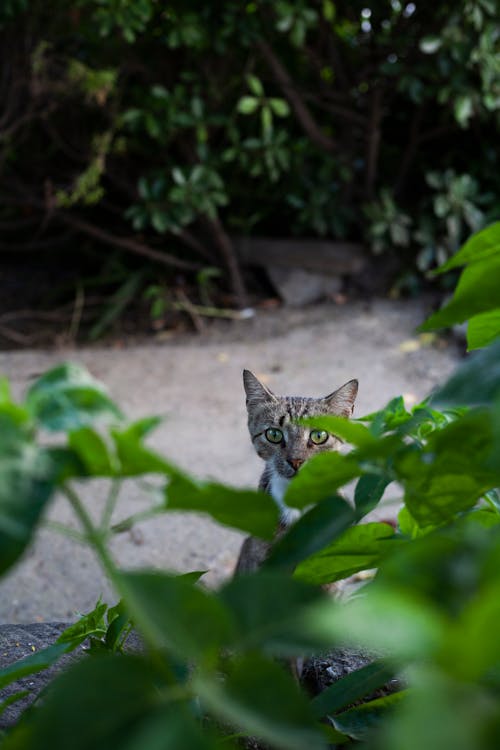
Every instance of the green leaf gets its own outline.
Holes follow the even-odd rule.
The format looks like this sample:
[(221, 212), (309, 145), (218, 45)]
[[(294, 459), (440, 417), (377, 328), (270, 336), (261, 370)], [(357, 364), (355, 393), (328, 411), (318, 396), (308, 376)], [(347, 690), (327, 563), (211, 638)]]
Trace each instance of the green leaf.
[(398, 705), (406, 696), (406, 692), (402, 691), (363, 704), (335, 716), (332, 720), (334, 727), (355, 740), (366, 740), (383, 724), (388, 722), (389, 714), (393, 712)]
[(142, 437), (149, 432), (150, 425), (155, 426), (157, 422), (148, 419), (135, 422), (120, 430), (116, 428), (111, 428), (111, 435), (116, 447), (117, 456), (120, 463), (120, 476), (134, 476), (149, 473), (160, 473), (169, 476), (174, 475), (179, 471), (161, 456), (144, 445)]
[(491, 415), (486, 411), (472, 411), (441, 430), (431, 433), (425, 451), (414, 448), (395, 458), (395, 468), (405, 487), (405, 501), (412, 515), (421, 526), (443, 523), (452, 519), (456, 513), (471, 508), (485, 492), (500, 484), (500, 467), (492, 463), (493, 429)]
[(0, 574), (6, 571), (20, 556), (30, 541), (43, 511), (56, 488), (58, 476), (58, 468), (52, 460), (49, 450), (39, 449), (32, 441), (23, 426), (12, 419), (11, 414), (0, 411)]
[(61, 656), (71, 652), (92, 635), (105, 633), (102, 616), (107, 609), (107, 604), (98, 603), (93, 611), (83, 617), (76, 623), (66, 628), (53, 645), (31, 654), (0, 670), (0, 689), (28, 675), (42, 671), (57, 662)]
[(341, 678), (325, 689), (313, 699), (311, 705), (316, 717), (320, 719), (338, 711), (342, 708), (366, 696), (381, 687), (394, 678), (395, 670), (387, 665), (381, 660), (377, 660)]
[(422, 39), (419, 45), (421, 51), (425, 54), (433, 54), (439, 50), (442, 44), (442, 40), (438, 37), (434, 36), (429, 36)]
[(224, 682), (210, 677), (195, 677), (194, 682), (203, 704), (221, 719), (270, 744), (274, 747), (286, 750), (326, 750), (327, 746), (319, 729), (314, 726), (314, 716), (306, 699), (290, 675), (276, 663), (257, 653), (253, 653), (234, 660)]
[(290, 109), (288, 104), (285, 99), (275, 98), (269, 99), (269, 104), (274, 114), (279, 117), (287, 117), (290, 113)]
[(360, 477), (356, 485), (354, 496), (354, 504), (359, 518), (365, 515), (377, 506), (384, 494), (386, 487), (392, 482), (392, 478), (383, 474), (367, 474)]
[(115, 457), (110, 453), (107, 445), (101, 436), (95, 430), (90, 427), (83, 427), (78, 430), (73, 431), (69, 434), (68, 443), (84, 466), (88, 475), (93, 476), (112, 476), (117, 472), (118, 464)]
[(326, 596), (321, 590), (293, 579), (289, 576), (272, 570), (260, 570), (254, 574), (237, 576), (222, 588), (218, 595), (222, 602), (230, 609), (237, 624), (238, 635), (233, 647), (239, 650), (247, 650), (259, 647), (274, 655), (287, 656), (295, 654), (302, 655), (323, 644), (312, 640), (304, 626), (302, 614), (313, 603)]
[(467, 334), (467, 345), (469, 351), (475, 349), (487, 346), (500, 336), (500, 308), (471, 317), (468, 323)]
[(57, 644), (73, 644), (73, 648), (82, 643), (90, 636), (97, 635), (104, 635), (106, 631), (104, 616), (108, 608), (107, 604), (98, 601), (94, 609), (90, 612), (84, 615), (75, 623), (71, 625), (63, 631), (57, 640)]
[(348, 528), (336, 539), (330, 544), (314, 554), (300, 562), (294, 573), (294, 577), (311, 584), (319, 585), (328, 583), (348, 577), (360, 571), (376, 567), (390, 554), (394, 551), (401, 542), (396, 539), (394, 530), (390, 525), (382, 523), (368, 523)]
[(476, 262), (467, 266), (462, 273), (451, 301), (428, 319), (418, 330), (427, 331), (449, 326), (465, 321), (475, 315), (493, 310), (498, 308), (500, 281), (500, 253), (484, 260)]
[(257, 97), (262, 97), (264, 94), (264, 90), (261, 82), (256, 76), (252, 74), (247, 74), (247, 80), (249, 87), (253, 94)]
[(308, 425), (317, 429), (325, 430), (331, 434), (344, 440), (356, 446), (363, 447), (373, 445), (376, 441), (368, 428), (360, 422), (353, 421), (343, 417), (330, 415), (324, 415), (300, 420), (300, 424)]
[(271, 134), (273, 129), (273, 121), (272, 112), (269, 106), (266, 105), (261, 108), (261, 119), (263, 135), (265, 140), (267, 141)]
[(451, 377), (433, 396), (433, 403), (444, 405), (491, 406), (500, 396), (500, 341), (496, 341), (485, 349), (468, 357), (465, 361)]
[(443, 273), (460, 266), (483, 261), (492, 257), (500, 254), (500, 222), (496, 222), (475, 234), (443, 265), (437, 271), (437, 273)]
[[(192, 735), (192, 720), (188, 717), (186, 709), (178, 700), (173, 704), (168, 701), (168, 687), (161, 671), (155, 668), (145, 657), (106, 654), (83, 660), (68, 669), (55, 680), (40, 707), (26, 716), (8, 736), (4, 747), (13, 750), (21, 747), (25, 750), (37, 750), (42, 747), (54, 750), (87, 750), (91, 748), (95, 750), (118, 750), (138, 746), (138, 739), (143, 737), (149, 721), (163, 715), (184, 723), (186, 735)], [(159, 704), (159, 693), (163, 689), (163, 705)], [(191, 745), (181, 744), (174, 746), (187, 749)]]
[(405, 662), (409, 659), (430, 658), (440, 648), (449, 626), (449, 621), (440, 616), (436, 609), (419, 596), (417, 591), (405, 591), (402, 587), (390, 586), (383, 587), (375, 583), (370, 585), (369, 595), (352, 598), (341, 605), (333, 601), (324, 601), (313, 608), (307, 625), (319, 638), (323, 637), (327, 641), (345, 644), (390, 654), (391, 661)]
[(206, 658), (231, 641), (234, 635), (234, 624), (228, 611), (215, 596), (194, 585), (189, 579), (157, 572), (121, 572), (119, 576), (120, 586), (132, 618), (148, 643), (158, 649), (168, 649), (175, 658), (181, 657), (201, 659)]
[(473, 114), (473, 100), (468, 96), (460, 96), (455, 100), (454, 109), (455, 118), (461, 127), (466, 128), (469, 122), (469, 121)]
[(311, 458), (291, 481), (284, 498), (286, 504), (293, 507), (303, 508), (316, 503), (335, 493), (339, 488), (359, 475), (361, 471), (356, 460), (350, 455), (343, 455), (333, 452), (325, 452)]
[(93, 378), (86, 369), (76, 364), (67, 363), (54, 368), (39, 378), (29, 389), (26, 399), (26, 405), (37, 422), (44, 428), (50, 431), (59, 431), (74, 430), (92, 423), (98, 418), (120, 420), (123, 415), (107, 394), (103, 385)]
[[(449, 660), (449, 668), (459, 679), (478, 681), (487, 678), (488, 674), (500, 664), (500, 641), (495, 635), (500, 616), (500, 582), (498, 579), (478, 592), (467, 605), (462, 613), (458, 626), (450, 632), (450, 638), (445, 645), (445, 651), (444, 658)], [(460, 660), (456, 660), (456, 653), (462, 654)]]
[(251, 114), (255, 112), (259, 106), (259, 99), (249, 96), (244, 96), (239, 99), (237, 107), (238, 111), (242, 114), (247, 115)]
[(271, 497), (263, 492), (236, 488), (231, 488), (221, 484), (210, 482), (195, 482), (179, 472), (172, 479), (166, 490), (166, 510), (196, 511), (207, 513), (215, 520), (220, 523), (249, 533), (263, 539), (272, 539), (278, 524), (279, 516), (278, 510)]
[(0, 689), (24, 677), (44, 670), (53, 664), (64, 654), (71, 650), (71, 645), (67, 643), (57, 643), (53, 645), (20, 659), (4, 668), (0, 669)]
[(292, 568), (303, 559), (308, 557), (332, 542), (355, 521), (355, 514), (353, 508), (342, 498), (338, 496), (332, 496), (321, 501), (305, 513), (274, 546), (264, 565), (281, 567)]

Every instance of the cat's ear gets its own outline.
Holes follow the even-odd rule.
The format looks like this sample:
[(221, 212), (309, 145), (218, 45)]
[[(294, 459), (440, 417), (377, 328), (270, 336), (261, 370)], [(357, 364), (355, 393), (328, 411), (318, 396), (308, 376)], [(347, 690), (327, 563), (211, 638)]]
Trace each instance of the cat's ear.
[(243, 382), (247, 398), (247, 402), (255, 402), (274, 401), (276, 397), (274, 395), (267, 387), (263, 385), (251, 371), (245, 369), (243, 372)]
[(327, 396), (323, 399), (327, 407), (328, 411), (334, 414), (347, 417), (351, 417), (354, 407), (354, 403), (358, 390), (358, 380), (354, 379), (349, 381), (332, 393)]

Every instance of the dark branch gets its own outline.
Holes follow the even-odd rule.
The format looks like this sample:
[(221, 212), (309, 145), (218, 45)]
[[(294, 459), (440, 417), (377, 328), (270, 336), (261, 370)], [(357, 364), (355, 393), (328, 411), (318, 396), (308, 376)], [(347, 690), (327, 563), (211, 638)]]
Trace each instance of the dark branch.
[(256, 45), (272, 71), (276, 80), (282, 89), (284, 94), (290, 103), (300, 124), (313, 143), (323, 150), (329, 152), (333, 152), (338, 147), (334, 140), (323, 133), (323, 132), (315, 121), (303, 99), (294, 85), (288, 73), (268, 43), (261, 39), (256, 39)]

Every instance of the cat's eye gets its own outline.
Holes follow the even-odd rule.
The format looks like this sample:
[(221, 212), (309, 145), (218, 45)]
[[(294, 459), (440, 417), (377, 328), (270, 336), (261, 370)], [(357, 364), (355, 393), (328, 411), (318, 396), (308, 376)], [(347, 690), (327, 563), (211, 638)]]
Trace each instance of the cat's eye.
[(327, 431), (323, 430), (312, 430), (309, 437), (312, 443), (316, 445), (320, 445), (326, 442), (329, 436)]
[(283, 438), (283, 432), (276, 428), (269, 428), (265, 431), (265, 435), (268, 441), (275, 444), (282, 442)]

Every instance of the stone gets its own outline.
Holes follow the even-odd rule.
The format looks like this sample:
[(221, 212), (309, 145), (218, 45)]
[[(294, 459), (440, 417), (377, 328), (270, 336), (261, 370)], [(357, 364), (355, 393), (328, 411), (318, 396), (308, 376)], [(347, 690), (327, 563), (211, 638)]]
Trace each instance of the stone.
[(302, 307), (336, 295), (342, 289), (342, 280), (337, 276), (332, 276), (298, 268), (291, 268), (270, 265), (265, 267), (271, 282), (279, 295), (286, 305), (292, 307)]
[(267, 267), (272, 266), (282, 266), (288, 268), (299, 268), (321, 274), (327, 274), (332, 276), (357, 274), (363, 270), (367, 264), (368, 256), (366, 249), (362, 244), (347, 242), (336, 242), (328, 240), (319, 240), (315, 238), (287, 238), (235, 237), (232, 242), (238, 258), (243, 265)]

